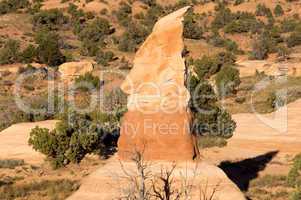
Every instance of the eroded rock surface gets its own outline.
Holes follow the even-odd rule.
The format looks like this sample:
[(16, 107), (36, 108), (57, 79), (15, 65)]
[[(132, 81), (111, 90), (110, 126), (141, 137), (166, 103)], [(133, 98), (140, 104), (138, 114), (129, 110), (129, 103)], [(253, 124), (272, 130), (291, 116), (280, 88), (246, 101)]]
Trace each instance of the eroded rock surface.
[(185, 66), (184, 59), (182, 56), (183, 47), (184, 47), (182, 35), (183, 31), (183, 23), (182, 25), (183, 16), (189, 7), (185, 7), (164, 17), (155, 24), (153, 31), (140, 48), (136, 54), (134, 62), (134, 66), (120, 88), (126, 93), (129, 94), (128, 103), (128, 110), (141, 110), (145, 112), (148, 110), (152, 111), (163, 110), (177, 110), (186, 109), (189, 98), (189, 94), (184, 85), (185, 71)]
[(81, 75), (84, 75), (85, 73), (92, 72), (93, 68), (93, 64), (90, 62), (86, 61), (83, 61), (79, 62), (68, 62), (63, 64), (59, 66), (59, 71), (61, 75), (61, 78), (67, 80), (72, 80), (77, 77)]
[(45, 156), (40, 153), (33, 150), (31, 146), (29, 146), (28, 141), (30, 135), (30, 131), (37, 126), (44, 128), (53, 129), (58, 121), (56, 120), (47, 120), (49, 121), (44, 121), (29, 123), (23, 123), (15, 124), (0, 132), (0, 159), (23, 159), (26, 163), (31, 164), (40, 164), (44, 162)]
[(129, 95), (128, 100), (128, 111), (123, 118), (121, 129), (121, 135), (118, 142), (118, 147), (119, 157), (123, 159), (130, 159), (132, 154), (136, 151), (143, 152), (146, 159), (151, 160), (192, 160), (194, 153), (192, 138), (190, 132), (190, 114), (187, 108), (189, 97), (189, 93), (185, 86), (185, 65), (182, 53), (184, 47), (182, 35), (183, 33), (183, 16), (189, 7), (185, 7), (160, 19), (155, 25), (153, 31), (140, 48), (137, 53), (134, 62), (134, 66), (120, 88)]

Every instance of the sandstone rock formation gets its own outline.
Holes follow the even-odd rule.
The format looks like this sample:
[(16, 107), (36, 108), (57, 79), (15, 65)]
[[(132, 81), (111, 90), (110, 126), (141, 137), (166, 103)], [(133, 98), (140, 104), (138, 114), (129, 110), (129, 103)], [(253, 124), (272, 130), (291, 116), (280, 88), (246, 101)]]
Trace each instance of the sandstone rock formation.
[[(188, 192), (187, 196), (183, 195), (178, 199), (205, 199), (200, 197), (200, 193), (206, 193), (206, 197), (209, 199), (215, 188), (216, 190), (212, 199), (215, 200), (245, 200), (244, 196), (234, 183), (230, 181), (223, 171), (217, 167), (203, 162), (199, 163), (189, 162), (190, 163), (182, 162), (178, 162), (172, 174), (173, 183), (171, 185), (171, 189), (180, 191), (185, 190)], [(138, 173), (137, 168), (134, 162), (119, 162), (117, 158), (113, 156), (107, 163), (107, 164), (88, 176), (82, 183), (81, 188), (66, 200), (104, 200), (121, 199), (126, 196), (134, 190), (131, 189), (133, 182), (130, 181), (129, 177), (133, 177), (137, 178)], [(173, 162), (151, 162), (146, 170), (151, 173), (148, 180), (154, 177), (160, 176), (162, 170), (166, 169), (169, 170), (173, 166)], [(149, 199), (154, 200), (159, 198), (151, 197)], [(149, 193), (152, 188), (148, 188)]]
[(61, 78), (67, 80), (72, 80), (76, 77), (82, 75), (83, 75), (88, 72), (91, 72), (93, 69), (93, 64), (90, 62), (86, 61), (83, 61), (79, 62), (68, 62), (63, 64), (59, 66), (59, 71), (61, 75)]
[(184, 85), (185, 66), (184, 59), (182, 56), (183, 47), (184, 47), (182, 36), (183, 30), (183, 23), (182, 25), (183, 16), (189, 7), (185, 7), (177, 11), (168, 15), (158, 21), (154, 26), (153, 31), (140, 48), (136, 54), (134, 61), (134, 66), (120, 88), (126, 93), (129, 94), (128, 103), (128, 110), (156, 111), (160, 109), (170, 111), (186, 109), (189, 98), (189, 94)]
[(190, 114), (187, 108), (189, 97), (189, 93), (185, 86), (185, 65), (182, 53), (184, 47), (182, 38), (183, 28), (182, 20), (185, 13), (189, 7), (185, 7), (160, 19), (154, 26), (153, 31), (135, 55), (134, 66), (121, 86), (121, 89), (128, 94), (128, 111), (123, 118), (121, 130), (121, 136), (118, 143), (119, 156), (125, 159), (129, 159), (130, 155), (134, 151), (142, 151), (147, 159), (178, 160), (191, 160), (194, 153), (189, 127), (190, 121)]
[(50, 129), (53, 129), (58, 121), (56, 120), (48, 120), (50, 121), (45, 121), (30, 123), (23, 123), (15, 124), (0, 132), (0, 159), (23, 159), (26, 163), (31, 164), (40, 164), (44, 162), (45, 156), (40, 153), (33, 150), (31, 146), (28, 145), (28, 141), (30, 134), (31, 129), (37, 126)]

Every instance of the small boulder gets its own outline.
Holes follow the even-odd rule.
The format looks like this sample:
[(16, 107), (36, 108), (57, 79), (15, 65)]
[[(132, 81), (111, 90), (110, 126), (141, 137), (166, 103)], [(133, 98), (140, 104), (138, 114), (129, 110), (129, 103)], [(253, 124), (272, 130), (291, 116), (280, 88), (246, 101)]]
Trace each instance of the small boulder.
[(62, 79), (71, 80), (81, 75), (84, 75), (85, 73), (92, 72), (93, 68), (93, 64), (91, 62), (85, 61), (81, 61), (83, 62), (68, 62), (63, 64), (59, 66), (59, 70), (58, 70), (60, 74)]

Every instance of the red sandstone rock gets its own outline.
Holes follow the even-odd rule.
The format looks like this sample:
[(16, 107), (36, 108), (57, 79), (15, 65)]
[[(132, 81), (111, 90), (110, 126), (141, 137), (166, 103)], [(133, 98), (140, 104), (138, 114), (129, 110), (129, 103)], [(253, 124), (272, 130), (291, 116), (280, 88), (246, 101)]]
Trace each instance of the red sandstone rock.
[(176, 113), (168, 114), (161, 112), (150, 114), (145, 114), (138, 111), (130, 111), (125, 114), (122, 123), (121, 132), (121, 136), (118, 142), (119, 149), (118, 150), (119, 157), (126, 160), (130, 159), (134, 156), (136, 151), (141, 152), (146, 160), (192, 160), (194, 154), (191, 135), (190, 132), (190, 115), (185, 111)]

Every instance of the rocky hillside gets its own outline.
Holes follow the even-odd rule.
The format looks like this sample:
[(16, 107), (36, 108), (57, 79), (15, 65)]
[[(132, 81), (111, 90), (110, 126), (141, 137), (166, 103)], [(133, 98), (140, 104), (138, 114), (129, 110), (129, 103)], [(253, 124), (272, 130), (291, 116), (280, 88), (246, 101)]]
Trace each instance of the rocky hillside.
[[(99, 76), (103, 70), (116, 70), (99, 80), (89, 76), (84, 77), (80, 80), (91, 80), (95, 85), (104, 84), (106, 91), (119, 86), (124, 77), (132, 66), (134, 53), (149, 34), (158, 18), (186, 5), (191, 5), (192, 9), (187, 14), (184, 21), (185, 57), (190, 70), (198, 76), (206, 79), (209, 83), (217, 86), (223, 82), (234, 82), (233, 86), (226, 92), (224, 106), (232, 113), (251, 112), (250, 103), (254, 104), (255, 110), (259, 112), (270, 112), (274, 110), (275, 90), (284, 87), (288, 88), (289, 101), (293, 101), (301, 97), (299, 80), (301, 56), (301, 20), (299, 16), (301, 9), (301, 2), (292, 0), (266, 0), (262, 1), (250, 0), (217, 1), (195, 0), (118, 0), (114, 1), (102, 0), (1, 0), (0, 5), (0, 61), (1, 87), (0, 109), (3, 110), (0, 117), (3, 122), (0, 126), (3, 128), (14, 122), (27, 121), (33, 121), (53, 118), (53, 114), (33, 116), (29, 116), (18, 109), (14, 101), (15, 80), (22, 74), (33, 73), (34, 78), (28, 78), (23, 82), (20, 93), (24, 100), (35, 107), (44, 108), (48, 91), (47, 90), (48, 76), (56, 79), (62, 70), (57, 70), (59, 65), (66, 62), (76, 62), (64, 66), (77, 65), (76, 61), (82, 61), (93, 64), (92, 74)], [(267, 88), (255, 92), (255, 101), (250, 95), (252, 90), (259, 81), (269, 76), (276, 77), (284, 73), (289, 74), (288, 83), (284, 85), (275, 80)], [(79, 102), (86, 102), (85, 95), (80, 94)], [(220, 87), (215, 90), (220, 94)], [(37, 79), (40, 84), (35, 84)]]

